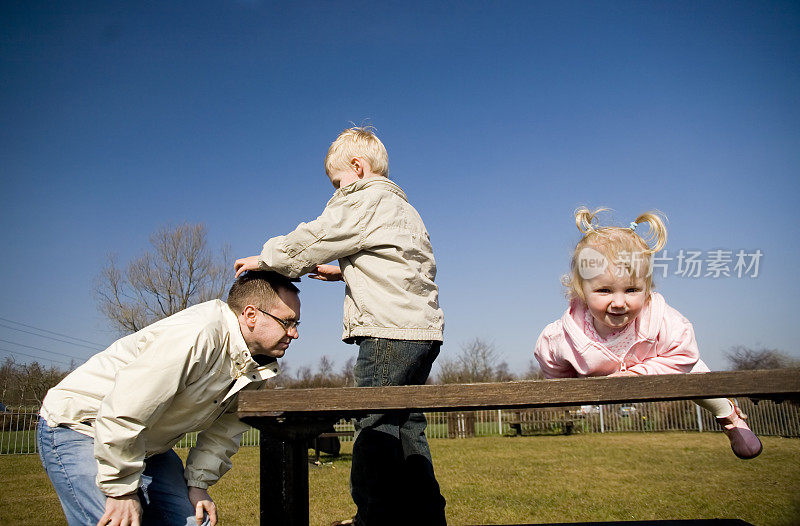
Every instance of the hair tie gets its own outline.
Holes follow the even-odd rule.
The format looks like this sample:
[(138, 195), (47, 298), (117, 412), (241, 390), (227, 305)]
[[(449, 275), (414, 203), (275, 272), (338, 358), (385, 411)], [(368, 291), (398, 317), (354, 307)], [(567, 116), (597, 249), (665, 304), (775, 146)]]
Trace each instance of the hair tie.
[(635, 221), (632, 221), (629, 226), (630, 229), (635, 232), (636, 229), (638, 225)]

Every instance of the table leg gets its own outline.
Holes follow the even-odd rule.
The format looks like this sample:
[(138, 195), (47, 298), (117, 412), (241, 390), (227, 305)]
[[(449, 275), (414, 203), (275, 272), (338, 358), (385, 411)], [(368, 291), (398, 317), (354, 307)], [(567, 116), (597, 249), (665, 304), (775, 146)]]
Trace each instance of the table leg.
[(262, 432), (260, 442), (260, 480), (261, 484), (260, 505), (260, 525), (265, 526), (308, 526), (309, 522), (308, 454), (307, 438), (280, 440), (271, 438)]

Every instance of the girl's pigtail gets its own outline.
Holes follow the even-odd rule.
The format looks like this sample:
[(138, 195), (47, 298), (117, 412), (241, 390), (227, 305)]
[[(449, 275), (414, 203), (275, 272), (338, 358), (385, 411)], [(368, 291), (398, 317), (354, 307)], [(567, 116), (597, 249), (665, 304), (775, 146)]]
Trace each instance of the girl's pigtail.
[(598, 213), (609, 210), (608, 208), (599, 208), (591, 212), (587, 207), (580, 207), (575, 212), (575, 220), (577, 228), (584, 234), (584, 236), (592, 232), (596, 231), (598, 224), (596, 217)]
[(651, 211), (642, 214), (636, 218), (635, 224), (648, 223), (648, 228), (647, 237), (641, 236), (649, 248), (648, 251), (649, 254), (654, 254), (658, 252), (666, 245), (667, 239), (667, 232), (665, 224), (666, 218), (660, 211)]

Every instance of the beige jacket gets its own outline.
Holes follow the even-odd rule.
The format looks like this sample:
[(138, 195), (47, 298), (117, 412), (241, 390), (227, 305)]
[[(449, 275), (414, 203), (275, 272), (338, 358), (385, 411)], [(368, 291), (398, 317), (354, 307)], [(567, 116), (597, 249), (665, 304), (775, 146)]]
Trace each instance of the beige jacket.
[(314, 269), (316, 265), (338, 259), (346, 285), (343, 322), (344, 326), (342, 339), (348, 341), (355, 337), (366, 336), (395, 339), (443, 341), (443, 314), (438, 303), (438, 288), (434, 282), (436, 266), (428, 233), (417, 211), (410, 205), (404, 192), (392, 181), (384, 177), (374, 177), (356, 181), (336, 191), (319, 217), (308, 223), (301, 223), (292, 233), (272, 238), (266, 242), (259, 259), (263, 269), (271, 269), (291, 277), (303, 275)]
[(241, 434), (250, 428), (237, 418), (237, 394), (240, 390), (263, 388), (267, 379), (279, 373), (276, 362), (261, 367), (251, 357), (241, 333), (237, 317), (223, 301), (213, 300), (189, 308), (117, 341), (104, 351), (91, 358), (49, 391), (44, 400), (41, 415), (51, 427), (64, 425), (95, 439), (95, 455), (98, 465), (97, 485), (107, 496), (118, 496), (133, 492), (139, 487), (145, 457), (168, 451), (188, 432), (200, 431), (196, 444), (190, 451), (186, 462), (185, 477), (188, 485), (203, 488), (215, 483), (231, 466), (230, 458), (238, 449)]

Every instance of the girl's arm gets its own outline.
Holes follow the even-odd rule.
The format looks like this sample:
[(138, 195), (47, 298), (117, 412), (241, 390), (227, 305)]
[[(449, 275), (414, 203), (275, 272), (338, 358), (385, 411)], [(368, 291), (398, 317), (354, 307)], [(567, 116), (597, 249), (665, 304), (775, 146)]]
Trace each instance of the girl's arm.
[(655, 342), (656, 352), (651, 356), (646, 357), (642, 362), (628, 367), (627, 372), (638, 375), (673, 374), (680, 374), (689, 373), (699, 360), (699, 352), (692, 325), (688, 321), (684, 320), (680, 327), (676, 327), (675, 335), (670, 335), (669, 342), (663, 351), (657, 350), (661, 343)]
[(577, 373), (570, 363), (562, 358), (558, 352), (558, 345), (546, 334), (547, 328), (540, 335), (537, 341), (534, 354), (540, 366), (541, 371), (547, 379), (556, 378), (567, 378), (578, 377)]

